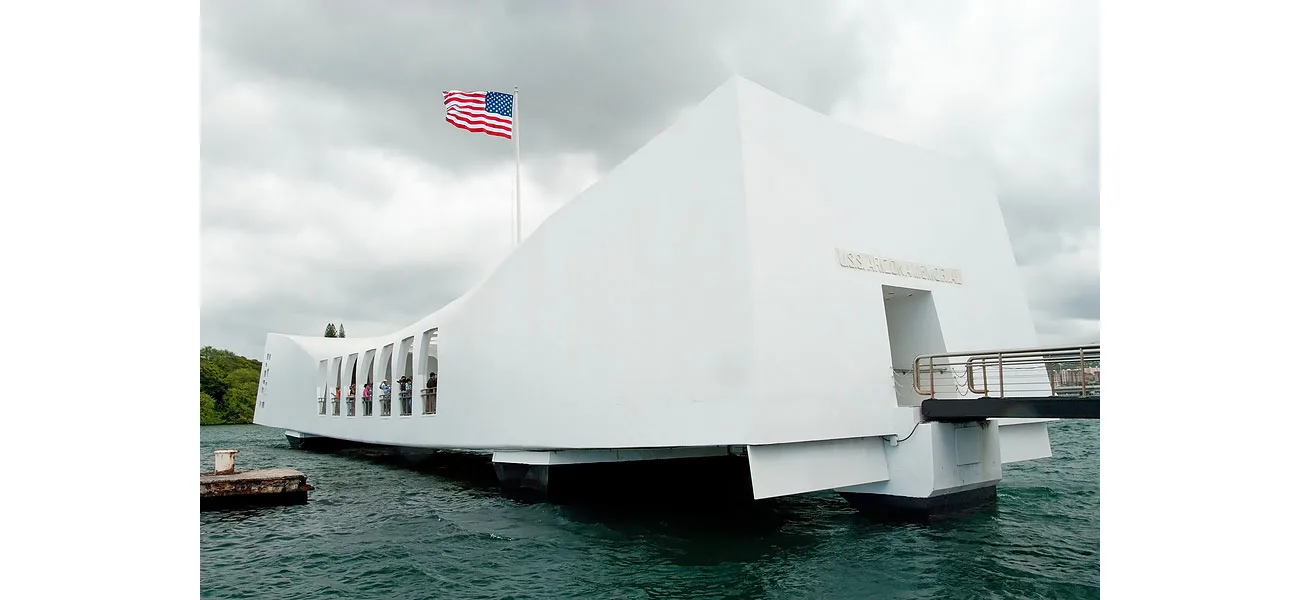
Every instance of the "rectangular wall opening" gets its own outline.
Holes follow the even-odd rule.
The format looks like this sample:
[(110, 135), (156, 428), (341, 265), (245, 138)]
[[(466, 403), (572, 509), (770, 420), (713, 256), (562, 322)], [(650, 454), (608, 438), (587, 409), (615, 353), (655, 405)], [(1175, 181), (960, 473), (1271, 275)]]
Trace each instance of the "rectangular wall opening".
[(328, 394), (328, 380), (329, 364), (327, 360), (320, 360), (318, 370), (317, 392), (318, 408), (318, 413), (322, 415), (326, 414), (326, 405)]
[(357, 367), (358, 354), (352, 354), (347, 357), (345, 372), (345, 379), (347, 382), (346, 393), (347, 416), (356, 416), (356, 410)]
[(437, 369), (436, 351), (438, 328), (433, 328), (424, 332), (421, 337), (420, 350), (416, 379), (422, 400), (422, 414), (436, 414), (436, 389), (437, 381), (436, 377)]
[(401, 375), (398, 386), (399, 394), (400, 416), (411, 416), (413, 401), (414, 352), (415, 337), (410, 337), (401, 341), (399, 353), (399, 367)]
[(365, 377), (365, 381), (361, 393), (363, 406), (362, 411), (362, 416), (372, 416), (374, 395), (376, 393), (374, 380), (376, 349), (370, 349), (365, 352), (362, 359), (362, 365), (361, 369)]
[[(882, 289), (894, 378), (894, 385), (898, 406), (920, 406), (922, 400), (930, 396), (919, 395), (914, 389), (914, 361), (918, 355), (943, 353), (947, 351), (931, 291), (885, 285)], [(934, 373), (934, 388), (941, 391), (953, 391), (955, 387), (952, 375), (946, 370)], [(922, 372), (922, 386), (928, 390), (930, 383), (930, 372)]]
[(331, 372), (330, 379), (330, 383), (333, 389), (329, 391), (331, 399), (332, 416), (340, 416), (341, 394), (342, 370), (343, 357), (336, 357), (332, 359), (330, 368)]
[(389, 344), (383, 347), (381, 354), (380, 363), (382, 367), (383, 373), (380, 385), (380, 393), (379, 397), (381, 410), (381, 416), (391, 416), (391, 395), (392, 387), (395, 383), (393, 375), (393, 366), (392, 361), (394, 348), (394, 344)]

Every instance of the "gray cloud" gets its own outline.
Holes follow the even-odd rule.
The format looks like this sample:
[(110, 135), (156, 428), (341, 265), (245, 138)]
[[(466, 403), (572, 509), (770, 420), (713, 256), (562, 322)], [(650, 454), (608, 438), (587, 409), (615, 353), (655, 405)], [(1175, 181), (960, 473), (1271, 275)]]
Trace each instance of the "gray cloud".
[(410, 322), (455, 297), (506, 251), (513, 156), (510, 142), (457, 130), (443, 122), (442, 89), (521, 89), (521, 139), (525, 156), (525, 230), (655, 135), (730, 76), (738, 73), (801, 103), (891, 137), (965, 157), (986, 167), (997, 181), (1018, 262), (1023, 266), (1040, 333), (1049, 340), (1097, 337), (1097, 116), (1096, 7), (1091, 3), (1020, 6), (1015, 12), (953, 2), (591, 1), (388, 2), (382, 6), (341, 0), (281, 1), (222, 0), (202, 6), (202, 341), (256, 356), (267, 331), (318, 334), (327, 321), (345, 322), (351, 336), (379, 334)]
[[(313, 335), (321, 335), (327, 322), (342, 323), (351, 338), (388, 332), (394, 325), (407, 323), (454, 299), (473, 283), (478, 273), (468, 267), (447, 264), (413, 268), (390, 267), (311, 270), (328, 273), (328, 277), (304, 277), (296, 280), (296, 285), (280, 287), (247, 299), (234, 301), (213, 310), (204, 332), (204, 343), (222, 347), (243, 349), (255, 356), (264, 343), (268, 331)], [(382, 292), (395, 287), (400, 288), (400, 293)]]
[[(365, 3), (336, 1), (268, 2), (234, 0), (204, 5), (204, 47), (220, 53), (230, 68), (299, 87), (303, 113), (288, 124), (304, 136), (300, 123), (330, 116), (346, 120), (308, 137), (315, 142), (361, 143), (394, 148), (455, 169), (506, 158), (495, 138), (467, 136), (443, 124), (442, 89), (520, 89), (521, 135), (531, 154), (594, 152), (602, 170), (623, 159), (670, 123), (677, 110), (695, 103), (737, 70), (780, 86), (789, 97), (826, 112), (866, 74), (868, 56), (855, 48), (859, 29), (830, 1), (785, 2), (664, 0), (632, 2), (570, 1), (393, 2), (380, 11)], [(336, 96), (344, 106), (310, 106), (312, 90)], [(214, 131), (211, 151), (231, 160), (230, 142)]]

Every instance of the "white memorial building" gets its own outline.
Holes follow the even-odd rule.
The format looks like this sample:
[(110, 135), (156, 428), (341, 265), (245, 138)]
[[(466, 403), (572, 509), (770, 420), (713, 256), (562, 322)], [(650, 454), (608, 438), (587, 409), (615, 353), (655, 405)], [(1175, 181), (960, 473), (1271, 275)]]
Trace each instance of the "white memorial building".
[[(929, 509), (983, 502), (992, 497), (1005, 463), (1051, 456), (1046, 419), (991, 419), (967, 423), (924, 422), (911, 375), (915, 356), (970, 349), (1034, 347), (1038, 342), (993, 183), (978, 169), (940, 154), (873, 135), (806, 108), (742, 78), (724, 84), (662, 133), (548, 218), (473, 290), (404, 328), (379, 337), (339, 339), (269, 333), (254, 423), (282, 429), (295, 441), (319, 438), (397, 447), (489, 451), (502, 479), (545, 490), (548, 470), (571, 465), (738, 455), (746, 459), (754, 499), (835, 489), (865, 512), (877, 506)], [(393, 382), (404, 375), (416, 382), (408, 402), (394, 385), (390, 400), (362, 401), (364, 383)], [(437, 372), (436, 394), (421, 391), (430, 372)], [(345, 396), (355, 381), (355, 400)]]

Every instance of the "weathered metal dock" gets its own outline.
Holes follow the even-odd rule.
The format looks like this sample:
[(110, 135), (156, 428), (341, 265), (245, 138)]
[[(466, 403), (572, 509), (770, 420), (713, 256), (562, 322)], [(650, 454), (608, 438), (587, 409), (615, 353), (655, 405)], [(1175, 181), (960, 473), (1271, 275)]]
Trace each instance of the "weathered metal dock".
[(234, 471), (233, 457), (234, 451), (217, 451), (217, 472), (200, 474), (200, 510), (207, 510), (254, 506), (305, 504), (312, 486), (308, 484), (304, 474), (295, 470), (284, 468), (257, 470), (238, 473)]

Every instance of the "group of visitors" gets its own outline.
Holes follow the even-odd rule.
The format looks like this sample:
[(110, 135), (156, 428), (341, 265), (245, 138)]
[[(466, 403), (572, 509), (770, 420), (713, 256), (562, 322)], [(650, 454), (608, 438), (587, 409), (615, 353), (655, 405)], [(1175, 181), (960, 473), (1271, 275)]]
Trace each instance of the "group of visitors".
[[(413, 381), (411, 377), (404, 375), (396, 381), (399, 387), (399, 392), (412, 392)], [(363, 385), (362, 398), (364, 402), (371, 402), (373, 395), (373, 384), (368, 382)], [(431, 372), (426, 382), (425, 388), (436, 392), (437, 382), (437, 373)], [(379, 392), (381, 396), (388, 396), (392, 390), (389, 384), (385, 378), (379, 385)], [(341, 399), (341, 386), (336, 386), (333, 392), (333, 400), (337, 401)], [(355, 384), (350, 384), (348, 398), (355, 399)]]
[[(413, 391), (413, 378), (404, 375), (397, 380), (400, 392), (409, 392)], [(437, 376), (436, 372), (431, 372), (426, 381), (425, 389), (436, 391), (437, 383)]]
[[(336, 386), (332, 396), (334, 400), (339, 400), (341, 397), (341, 387)], [(349, 392), (347, 398), (351, 399), (355, 399), (355, 384), (351, 384), (349, 387)]]
[[(367, 382), (363, 387), (362, 396), (363, 400), (370, 400), (373, 395), (373, 383)], [(383, 380), (379, 387), (380, 394), (387, 395), (390, 391), (390, 387), (386, 380)], [(409, 384), (410, 380), (404, 376), (399, 382), (403, 385), (402, 391), (409, 391)], [(355, 398), (355, 384), (351, 384), (349, 388), (348, 398)], [(333, 395), (333, 399), (339, 399), (341, 396), (341, 387), (336, 386)], [(437, 379), (432, 376), (430, 381)]]

